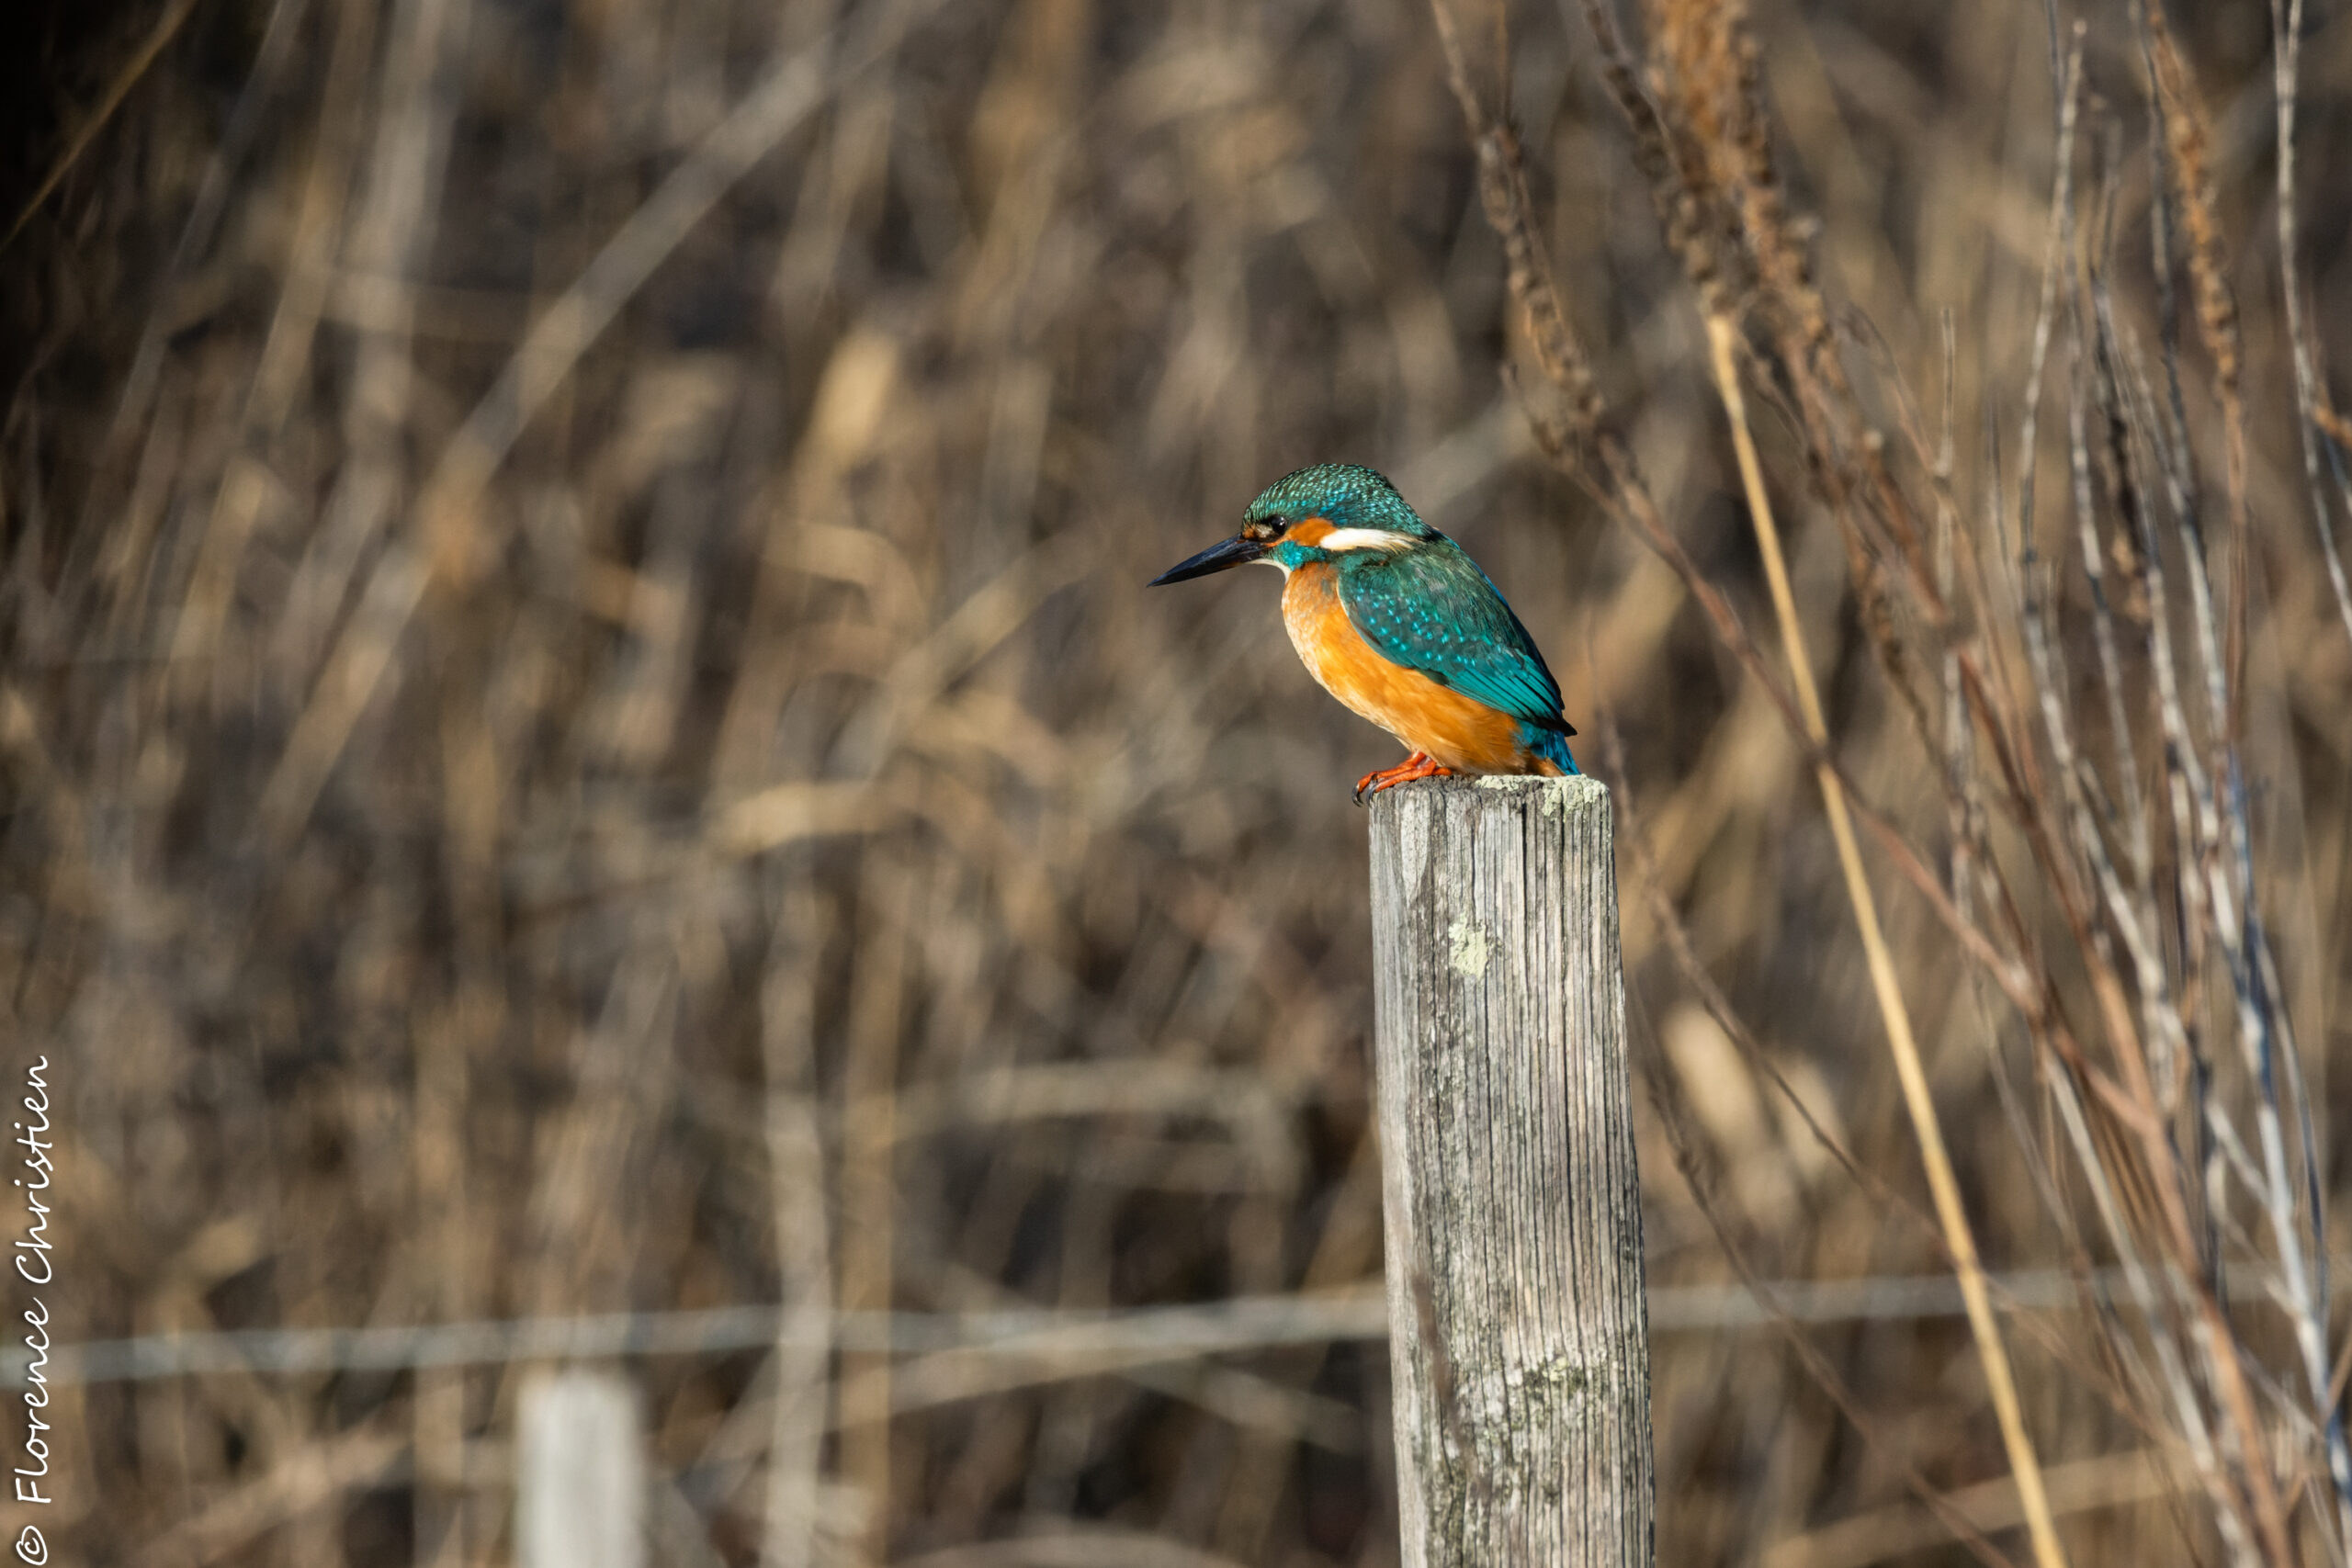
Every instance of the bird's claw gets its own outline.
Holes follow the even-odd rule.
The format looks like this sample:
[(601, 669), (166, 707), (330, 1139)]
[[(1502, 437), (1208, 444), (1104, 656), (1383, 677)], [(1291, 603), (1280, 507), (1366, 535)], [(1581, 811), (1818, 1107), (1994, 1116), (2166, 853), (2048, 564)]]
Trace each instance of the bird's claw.
[(1395, 767), (1368, 773), (1357, 781), (1352, 795), (1355, 804), (1362, 807), (1369, 795), (1374, 795), (1397, 784), (1425, 778), (1454, 776), (1453, 771), (1437, 762), (1425, 752), (1417, 750)]

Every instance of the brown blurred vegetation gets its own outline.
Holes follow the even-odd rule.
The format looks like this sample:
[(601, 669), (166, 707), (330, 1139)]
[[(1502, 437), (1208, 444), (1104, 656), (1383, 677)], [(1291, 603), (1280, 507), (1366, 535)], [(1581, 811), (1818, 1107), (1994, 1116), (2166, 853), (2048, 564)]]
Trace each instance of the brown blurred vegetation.
[[(97, 1339), (765, 1303), (911, 1314), (1345, 1292), (1380, 1270), (1377, 1153), (1370, 1138), (1363, 823), (1346, 786), (1394, 747), (1332, 705), (1296, 667), (1261, 580), (1147, 595), (1140, 584), (1228, 530), (1265, 481), (1322, 459), (1369, 461), (1457, 534), (1544, 643), (1638, 852), (1621, 856), (1632, 1023), (1670, 1127), (1645, 1111), (1654, 1288), (1735, 1278), (1724, 1242), (1765, 1279), (1936, 1275), (1947, 1269), (1815, 791), (1807, 747), (1681, 576), (1549, 463), (1503, 370), (1544, 416), (1476, 164), (1428, 11), (1409, 3), (1093, 6), (1084, 0), (222, 0), (124, 11), (54, 75), (61, 110), (28, 169), (71, 164), (0, 256), (0, 976), (12, 1066), (46, 1053), (61, 1087), (63, 1332)], [(1047, 1356), (989, 1383), (865, 1351), (773, 1350), (633, 1359), (653, 1437), (656, 1562), (1378, 1563), (1394, 1560), (1383, 1349), (1293, 1347), (1087, 1375)], [(2244, 526), (2227, 523), (2228, 420), (2187, 283), (2165, 317), (2148, 238), (2148, 73), (2131, 6), (2086, 11), (2075, 174), (2081, 207), (2063, 295), (2104, 299), (2161, 376), (2159, 345), (2181, 337), (2186, 422), (2217, 556), (2244, 592), (2243, 682), (2230, 734), (2312, 1117), (2312, 1204), (2344, 1185), (2326, 1140), (2352, 867), (2352, 649), (2311, 520), (2277, 244), (2270, 16), (2244, 3), (2176, 9), (2182, 93), (2201, 107), (2212, 276), (2234, 307), (2244, 361)], [(1854, 406), (1915, 495), (1947, 495), (1984, 541), (2017, 524), (2018, 434), (2035, 359), (2064, 50), (2037, 5), (1765, 4), (1750, 17), (1772, 159), (1826, 302), (1822, 326), (1860, 385)], [(453, 1563), (510, 1553), (510, 1440), (525, 1367), (95, 1382), (62, 1394), (60, 1540), (88, 1562)], [(2023, 1559), (2008, 1469), (1965, 1325), (1869, 1311), (1787, 1335), (1662, 1331), (1655, 1345), (1660, 1562)], [(1689, 558), (1778, 659), (1722, 412), (1690, 237), (1654, 206), (1580, 9), (1465, 19), (1489, 106), (1509, 97), (1538, 238), (1625, 453)], [(1930, 902), (1865, 843), (1967, 1205), (1992, 1269), (2092, 1267), (2041, 1038), (2005, 1011)], [(2131, 1393), (2137, 1339), (2086, 1308), (2007, 1318), (2025, 1415), (2075, 1561), (2232, 1558), (2223, 1487), (2199, 1483)], [(1822, 467), (1772, 332), (1757, 327), (1756, 434), (1777, 494), (1838, 759), (1860, 796), (1938, 868), (1972, 838), (1947, 815), (1946, 761), (1887, 675), (1856, 533), (1809, 485)], [(2322, 377), (2352, 348), (2352, 23), (2315, 15), (2302, 58), (2299, 255)], [(2111, 741), (2095, 646), (2101, 623), (2073, 546), (2064, 322), (2037, 472), (2067, 661), (2060, 700)], [(2331, 1505), (2295, 1427), (2288, 1337), (2259, 1301), (2238, 1303), (2277, 1468), (2315, 1562)], [(1669, 4), (1624, 19), (1677, 116), (1731, 161), (1691, 77), (1733, 33), (1717, 7)], [(2084, 789), (2162, 794), (2161, 745), (2123, 746)], [(2158, 623), (2123, 533), (2102, 549), (2127, 631)], [(2108, 949), (2051, 960), (2052, 995), (2079, 998)], [(2212, 1261), (2263, 1255), (2260, 1238), (2216, 1240)]]

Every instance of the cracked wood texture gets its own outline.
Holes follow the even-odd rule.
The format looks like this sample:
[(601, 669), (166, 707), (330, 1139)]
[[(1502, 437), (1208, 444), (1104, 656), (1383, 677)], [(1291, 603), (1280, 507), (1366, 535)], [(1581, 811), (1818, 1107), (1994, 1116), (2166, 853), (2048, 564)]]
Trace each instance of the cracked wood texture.
[(1404, 1568), (1651, 1564), (1653, 1495), (1647, 1335), (1638, 1188), (1625, 1048), (1611, 795), (1594, 779), (1436, 779), (1389, 789), (1372, 803), (1371, 869), (1376, 975), (1374, 1051), (1383, 1147), (1387, 1274)]

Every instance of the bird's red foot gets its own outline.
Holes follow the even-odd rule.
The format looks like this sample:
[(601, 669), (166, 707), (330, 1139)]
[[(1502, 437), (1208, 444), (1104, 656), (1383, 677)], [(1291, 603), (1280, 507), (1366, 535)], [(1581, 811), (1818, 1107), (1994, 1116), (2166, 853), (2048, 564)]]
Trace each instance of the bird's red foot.
[(1425, 752), (1417, 750), (1401, 763), (1392, 768), (1369, 773), (1358, 781), (1353, 793), (1356, 804), (1363, 805), (1368, 795), (1374, 795), (1395, 785), (1425, 778), (1455, 776), (1453, 771), (1437, 762)]

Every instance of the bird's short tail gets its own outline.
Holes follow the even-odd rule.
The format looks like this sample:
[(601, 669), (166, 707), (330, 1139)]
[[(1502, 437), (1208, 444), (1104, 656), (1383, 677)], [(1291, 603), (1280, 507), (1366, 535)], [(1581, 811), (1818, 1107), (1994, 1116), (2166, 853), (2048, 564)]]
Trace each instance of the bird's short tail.
[(1536, 755), (1555, 764), (1564, 774), (1574, 776), (1580, 772), (1570, 751), (1566, 736), (1549, 729), (1542, 729), (1530, 726), (1531, 748)]

